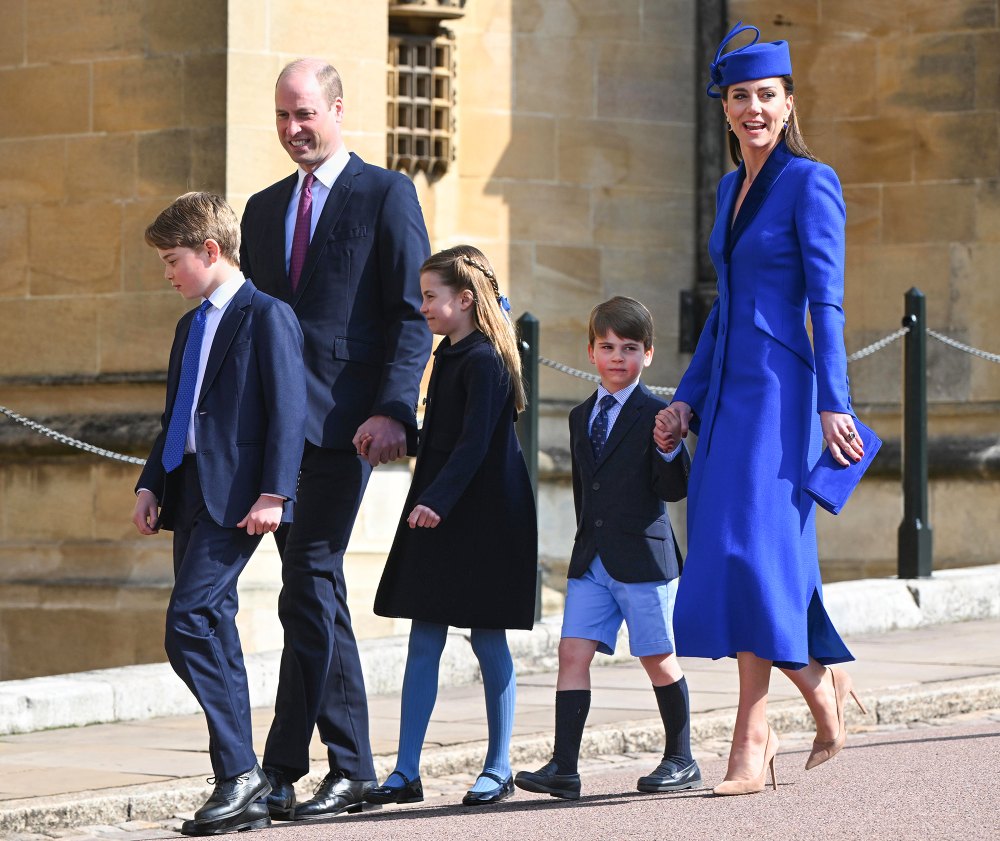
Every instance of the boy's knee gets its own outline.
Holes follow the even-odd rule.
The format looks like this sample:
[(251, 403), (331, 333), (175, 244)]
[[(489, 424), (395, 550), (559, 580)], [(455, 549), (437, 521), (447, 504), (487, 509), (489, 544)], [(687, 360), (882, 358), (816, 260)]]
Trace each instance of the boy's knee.
[(558, 653), (560, 671), (571, 671), (588, 670), (596, 652), (597, 645), (594, 641), (571, 638), (563, 638), (560, 642)]

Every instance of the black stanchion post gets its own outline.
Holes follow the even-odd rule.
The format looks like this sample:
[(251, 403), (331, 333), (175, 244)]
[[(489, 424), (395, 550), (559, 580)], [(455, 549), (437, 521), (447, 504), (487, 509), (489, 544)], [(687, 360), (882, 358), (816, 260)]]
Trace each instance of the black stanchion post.
[(898, 530), (898, 577), (903, 578), (931, 577), (932, 571), (932, 531), (928, 517), (927, 379), (926, 350), (926, 298), (918, 289), (912, 288), (905, 294), (905, 314), (902, 324), (910, 328), (904, 339), (904, 398), (902, 479), (904, 498), (904, 515)]
[[(539, 405), (539, 347), (540, 325), (538, 319), (526, 312), (516, 321), (527, 402), (526, 410), (519, 415), (516, 425), (516, 431), (526, 462), (534, 493), (537, 511), (538, 501), (538, 427)], [(541, 590), (542, 574), (540, 566), (537, 572), (535, 614), (536, 621), (541, 618)]]

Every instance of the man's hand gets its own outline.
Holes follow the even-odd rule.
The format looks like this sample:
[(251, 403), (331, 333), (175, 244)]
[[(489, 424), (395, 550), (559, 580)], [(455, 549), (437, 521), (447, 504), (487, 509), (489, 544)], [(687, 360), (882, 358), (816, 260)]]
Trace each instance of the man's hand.
[(158, 501), (151, 491), (143, 489), (138, 492), (132, 516), (132, 520), (140, 534), (147, 535), (155, 534), (159, 531), (158, 514)]
[(672, 452), (682, 438), (687, 436), (692, 410), (688, 404), (676, 401), (658, 412), (655, 420), (653, 434), (654, 442), (660, 451), (668, 453)]
[(410, 514), (406, 521), (411, 529), (420, 527), (435, 528), (441, 521), (441, 517), (431, 509), (423, 505), (417, 505)]
[(280, 524), (283, 510), (283, 498), (271, 495), (262, 494), (254, 504), (247, 515), (237, 524), (237, 528), (245, 528), (249, 535), (261, 535), (275, 531)]
[(374, 415), (364, 422), (358, 429), (353, 439), (358, 455), (366, 458), (372, 467), (399, 459), (406, 455), (406, 429), (402, 423), (388, 416)]

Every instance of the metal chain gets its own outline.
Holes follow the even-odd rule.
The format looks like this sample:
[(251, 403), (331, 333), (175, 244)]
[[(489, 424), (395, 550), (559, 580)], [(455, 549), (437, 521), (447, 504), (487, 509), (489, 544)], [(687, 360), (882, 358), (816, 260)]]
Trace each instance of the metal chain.
[(849, 355), (847, 358), (848, 363), (854, 362), (873, 354), (878, 351), (883, 349), (899, 339), (909, 332), (910, 327), (903, 327), (881, 339)]
[[(847, 357), (848, 363), (857, 361), (883, 349), (899, 339), (909, 331), (909, 327), (904, 327), (869, 345), (859, 350)], [(594, 373), (582, 371), (569, 366), (540, 356), (539, 362), (553, 369), (587, 381), (599, 383), (601, 378)], [(648, 386), (651, 392), (671, 396), (676, 392), (676, 388), (656, 386)]]
[[(0, 412), (16, 422), (38, 433), (54, 439), (59, 442), (86, 452), (114, 460), (139, 465), (146, 464), (144, 459), (126, 455), (98, 447), (68, 436), (46, 427), (19, 414), (1, 405)], [(909, 332), (910, 327), (903, 327), (875, 342), (853, 353), (846, 358), (848, 363), (859, 361), (889, 346)], [(981, 350), (970, 346), (928, 328), (927, 334), (946, 345), (994, 363), (1000, 363), (1000, 355)], [(579, 370), (541, 356), (538, 362), (557, 371), (591, 382), (600, 383), (600, 377), (593, 373)], [(661, 386), (648, 386), (651, 392), (672, 397), (677, 388)]]
[(54, 439), (59, 442), (102, 457), (137, 465), (145, 465), (146, 460), (104, 449), (68, 436), (46, 427), (19, 414), (1, 405), (0, 412), (16, 422), (38, 433)]
[(965, 344), (935, 331), (927, 328), (927, 334), (933, 338), (946, 345), (985, 360), (996, 363), (1000, 363), (1000, 355), (981, 350)]
[[(566, 374), (595, 383), (601, 383), (600, 377), (594, 373), (582, 371), (569, 366), (543, 357), (539, 357), (539, 362), (544, 365)], [(647, 386), (651, 392), (669, 396), (674, 394), (676, 389), (672, 387), (654, 386)]]

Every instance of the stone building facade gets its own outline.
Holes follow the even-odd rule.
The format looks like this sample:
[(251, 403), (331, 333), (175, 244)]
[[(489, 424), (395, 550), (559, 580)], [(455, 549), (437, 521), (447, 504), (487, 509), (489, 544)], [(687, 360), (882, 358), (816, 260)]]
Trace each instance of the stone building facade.
[[(849, 352), (897, 328), (907, 287), (922, 288), (933, 328), (995, 353), (1000, 300), (989, 271), (1000, 256), (1000, 12), (996, 1), (933, 2), (609, 0), (0, 0), (0, 251), (0, 404), (82, 438), (141, 456), (161, 411), (165, 362), (176, 319), (188, 305), (165, 285), (155, 254), (142, 243), (142, 228), (176, 195), (192, 188), (220, 191), (240, 210), (250, 194), (292, 170), (273, 133), (273, 83), (282, 64), (303, 54), (330, 57), (345, 79), (347, 145), (369, 161), (412, 168), (434, 247), (469, 241), (488, 253), (515, 308), (540, 318), (543, 355), (586, 370), (585, 324), (591, 306), (614, 293), (645, 301), (657, 320), (657, 352), (648, 382), (674, 385), (689, 357), (679, 350), (682, 294), (695, 288), (699, 267), (698, 173), (725, 170), (717, 153), (723, 122), (698, 122), (708, 57), (699, 46), (708, 27), (743, 18), (792, 43), (804, 133), (818, 155), (838, 169), (848, 202), (847, 345)], [(162, 612), (170, 582), (169, 538), (139, 539), (129, 521), (136, 467), (70, 451), (4, 420), (0, 422), (0, 679), (162, 659)], [(1000, 367), (931, 343), (932, 416), (932, 514), (937, 565), (989, 562), (998, 500), (996, 411), (1000, 404)], [(838, 520), (820, 520), (824, 565), (833, 576), (892, 573), (899, 517), (900, 350), (898, 344), (851, 367), (856, 402), (888, 440), (884, 466)], [(590, 384), (542, 369), (542, 553), (557, 570), (574, 528), (565, 473), (565, 411), (589, 393)], [(399, 629), (370, 617), (370, 596), (408, 478), (404, 467), (380, 473), (358, 526), (349, 573), (360, 628), (375, 635)], [(275, 555), (264, 551), (251, 567), (243, 599), (247, 648), (274, 647)], [(430, 94), (399, 87), (400, 42), (424, 44), (440, 27), (441, 66), (430, 52)], [(395, 143), (404, 105), (429, 101), (431, 124), (408, 125), (432, 140), (430, 165), (415, 165), (413, 149)], [(435, 73), (447, 74), (447, 87), (433, 88)], [(449, 143), (435, 158), (434, 137)]]

